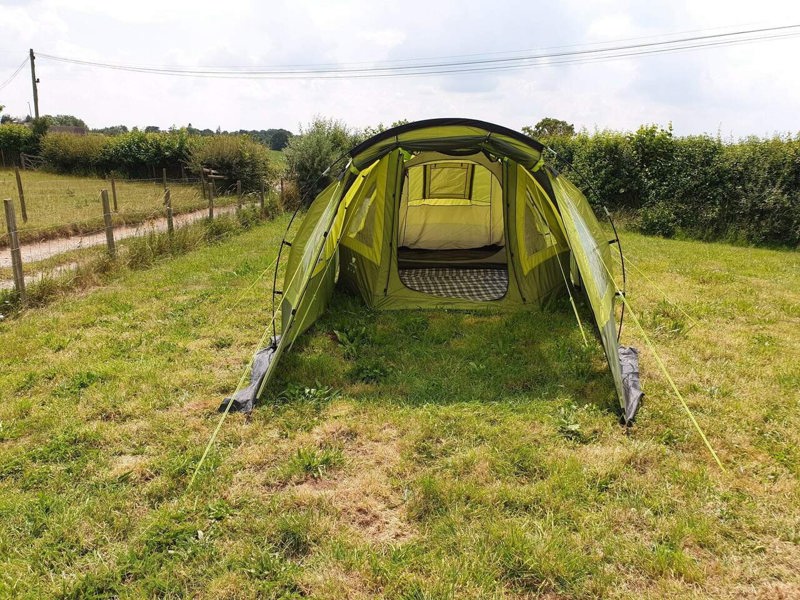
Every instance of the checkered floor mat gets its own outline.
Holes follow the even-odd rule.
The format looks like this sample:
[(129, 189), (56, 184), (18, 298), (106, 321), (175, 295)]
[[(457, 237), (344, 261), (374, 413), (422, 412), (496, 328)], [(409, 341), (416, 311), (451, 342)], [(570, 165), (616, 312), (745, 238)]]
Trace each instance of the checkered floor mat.
[(498, 300), (504, 296), (508, 287), (508, 273), (506, 269), (478, 268), (429, 268), (425, 269), (399, 269), (399, 276), (405, 286), (416, 291), (442, 297), (457, 298), (475, 301), (487, 301)]

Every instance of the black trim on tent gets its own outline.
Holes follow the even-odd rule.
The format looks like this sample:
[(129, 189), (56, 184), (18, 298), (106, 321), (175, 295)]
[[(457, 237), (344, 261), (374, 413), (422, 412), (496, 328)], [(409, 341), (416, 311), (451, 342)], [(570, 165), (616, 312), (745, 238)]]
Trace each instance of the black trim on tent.
[(377, 134), (358, 145), (349, 152), (350, 156), (354, 158), (359, 154), (378, 143), (405, 133), (421, 129), (445, 126), (465, 126), (479, 128), (491, 133), (497, 133), (509, 137), (527, 145), (538, 152), (542, 152), (546, 147), (536, 140), (514, 130), (498, 125), (483, 121), (463, 118), (438, 118), (422, 120), (398, 126)]

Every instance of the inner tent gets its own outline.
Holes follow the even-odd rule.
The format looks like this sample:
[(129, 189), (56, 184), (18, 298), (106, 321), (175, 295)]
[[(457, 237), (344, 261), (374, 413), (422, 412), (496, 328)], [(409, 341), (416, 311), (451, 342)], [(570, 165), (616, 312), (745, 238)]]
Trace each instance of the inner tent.
[(508, 271), (503, 210), (502, 168), (500, 163), (491, 160), (484, 154), (454, 157), (433, 152), (424, 152), (405, 162), (401, 197), (397, 222), (397, 257), (399, 279), (407, 288), (435, 296), (477, 301), (490, 301), (502, 299), (508, 290)]

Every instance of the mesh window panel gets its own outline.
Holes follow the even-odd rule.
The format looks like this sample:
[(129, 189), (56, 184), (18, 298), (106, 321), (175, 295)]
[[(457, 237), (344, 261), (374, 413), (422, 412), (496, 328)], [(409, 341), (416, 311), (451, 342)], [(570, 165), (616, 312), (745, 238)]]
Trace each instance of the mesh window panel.
[(469, 199), (471, 194), (471, 190), (473, 171), (473, 165), (464, 163), (454, 164), (443, 163), (439, 164), (426, 165), (425, 197), (432, 199), (438, 198)]

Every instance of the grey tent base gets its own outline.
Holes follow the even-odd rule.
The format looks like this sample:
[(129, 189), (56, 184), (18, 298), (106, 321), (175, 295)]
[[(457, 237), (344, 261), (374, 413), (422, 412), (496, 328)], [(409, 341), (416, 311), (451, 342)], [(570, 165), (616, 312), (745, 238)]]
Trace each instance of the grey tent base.
[(623, 387), (625, 392), (625, 397), (627, 401), (622, 416), (625, 425), (630, 425), (634, 418), (638, 409), (644, 394), (640, 386), (638, 356), (638, 350), (633, 347), (619, 346), (618, 353), (621, 367)]
[(258, 351), (253, 360), (251, 372), (250, 383), (246, 388), (240, 390), (231, 398), (225, 398), (219, 408), (219, 412), (225, 411), (250, 413), (253, 409), (261, 383), (274, 357), (280, 338), (280, 334), (274, 338), (269, 346)]

